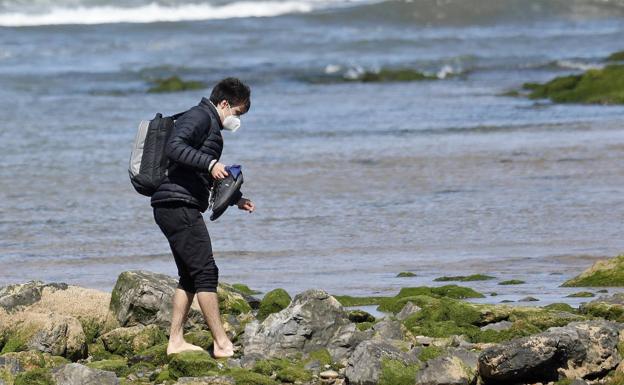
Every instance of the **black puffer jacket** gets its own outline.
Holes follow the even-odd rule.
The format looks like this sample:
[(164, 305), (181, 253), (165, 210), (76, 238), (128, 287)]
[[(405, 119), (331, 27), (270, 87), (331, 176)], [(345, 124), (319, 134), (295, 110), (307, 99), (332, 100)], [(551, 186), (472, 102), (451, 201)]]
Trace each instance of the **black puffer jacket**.
[(154, 194), (151, 199), (152, 206), (169, 202), (182, 202), (199, 208), (202, 212), (206, 211), (208, 204), (208, 192), (213, 180), (209, 172), (209, 168), (213, 160), (218, 161), (223, 149), (223, 139), (221, 134), (222, 124), (216, 109), (207, 98), (202, 98), (201, 102), (189, 110), (176, 121), (170, 138), (167, 144), (166, 153), (171, 160), (168, 170), (168, 176)]

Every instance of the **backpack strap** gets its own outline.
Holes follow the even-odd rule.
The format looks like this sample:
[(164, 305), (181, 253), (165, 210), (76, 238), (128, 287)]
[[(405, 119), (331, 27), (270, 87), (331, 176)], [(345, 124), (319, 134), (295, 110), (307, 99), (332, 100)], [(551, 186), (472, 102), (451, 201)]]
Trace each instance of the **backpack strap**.
[(170, 116), (174, 121), (176, 120), (190, 110), (186, 110), (188, 111), (181, 112)]

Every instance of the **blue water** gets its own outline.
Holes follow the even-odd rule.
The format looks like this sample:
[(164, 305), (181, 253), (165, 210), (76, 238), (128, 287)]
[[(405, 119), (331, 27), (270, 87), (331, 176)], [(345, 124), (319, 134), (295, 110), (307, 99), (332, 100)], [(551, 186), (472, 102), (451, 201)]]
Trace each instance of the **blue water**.
[[(132, 191), (126, 172), (132, 139), (139, 121), (160, 112), (175, 113), (195, 105), (223, 76), (239, 76), (252, 86), (252, 107), (239, 132), (225, 135), (224, 163), (242, 163), (245, 173), (244, 191), (259, 207), (253, 215), (231, 209), (217, 222), (208, 224), (222, 281), (243, 282), (263, 291), (279, 286), (293, 293), (315, 286), (339, 294), (391, 293), (406, 285), (432, 285), (436, 276), (481, 273), (497, 276), (495, 281), (469, 284), (477, 289), (500, 294), (487, 301), (514, 300), (530, 295), (542, 300), (536, 304), (565, 300), (572, 291), (557, 286), (599, 258), (623, 252), (624, 107), (560, 105), (501, 95), (524, 84), (603, 65), (608, 54), (623, 49), (624, 11), (621, 1), (452, 1), (443, 6), (431, 1), (354, 2), (262, 3), (252, 9), (240, 3), (202, 3), (195, 13), (184, 13), (174, 22), (157, 21), (190, 4), (181, 1), (163, 2), (155, 9), (140, 1), (118, 4), (101, 14), (102, 2), (84, 1), (84, 8), (72, 14), (62, 1), (33, 9), (19, 2), (0, 2), (0, 102), (4, 111), (0, 137), (0, 285), (34, 279), (65, 282), (110, 290), (121, 270), (139, 268), (176, 274), (165, 238), (154, 223), (148, 200)], [(412, 68), (440, 77), (436, 80), (400, 83), (367, 83), (342, 81), (379, 68)], [(148, 94), (151, 79), (173, 75), (208, 83), (205, 90), (166, 94)], [(138, 9), (146, 22), (96, 24), (98, 20), (119, 21)], [(497, 286), (497, 281), (514, 278), (528, 281), (520, 287)], [(396, 272), (415, 271), (417, 278), (396, 279)]]

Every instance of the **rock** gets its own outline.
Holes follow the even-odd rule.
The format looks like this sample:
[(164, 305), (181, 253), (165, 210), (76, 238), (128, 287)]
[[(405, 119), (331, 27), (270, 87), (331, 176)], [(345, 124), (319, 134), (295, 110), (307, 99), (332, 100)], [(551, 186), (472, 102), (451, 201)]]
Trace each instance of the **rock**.
[(421, 310), (421, 308), (410, 301), (408, 301), (404, 306), (398, 314), (397, 312), (396, 318), (401, 321), (405, 320), (405, 319)]
[(52, 375), (57, 384), (61, 385), (118, 385), (119, 381), (114, 373), (97, 369), (93, 369), (77, 363), (71, 363), (53, 370)]
[[(172, 297), (177, 286), (177, 280), (167, 275), (145, 271), (135, 270), (121, 273), (118, 278), (111, 296), (110, 309), (115, 315), (121, 326), (147, 325), (154, 324), (162, 328), (169, 328), (172, 311)], [(241, 294), (233, 287), (225, 283), (220, 283), (217, 289), (220, 309), (223, 314), (239, 314), (251, 311), (251, 307), (245, 298), (251, 301), (258, 301), (253, 297)], [(196, 326), (201, 329), (205, 324), (203, 317), (198, 305), (194, 302), (189, 312), (185, 329), (189, 330)]]
[[(562, 286), (567, 287), (611, 287), (624, 286), (624, 254), (610, 259), (597, 261), (590, 267), (577, 276), (565, 282)], [(624, 71), (624, 66), (621, 67)]]
[(262, 321), (271, 314), (276, 313), (286, 308), (290, 304), (292, 300), (290, 296), (284, 289), (279, 288), (271, 291), (266, 294), (260, 303), (257, 318)]
[(319, 372), (319, 377), (326, 380), (329, 379), (335, 379), (339, 377), (339, 373), (333, 370), (327, 370), (320, 373)]
[(433, 344), (433, 338), (425, 336), (416, 336), (415, 338), (415, 342), (423, 346), (429, 346)]
[(619, 364), (619, 354), (617, 350), (619, 335), (622, 326), (608, 321), (586, 321), (584, 322), (573, 322), (563, 327), (553, 327), (542, 333), (514, 340), (485, 349), (479, 357), (479, 372), (482, 378), (486, 383), (537, 382), (557, 381), (560, 376), (564, 378), (589, 378), (605, 374)]
[(347, 355), (359, 341), (359, 335), (354, 324), (350, 322), (345, 311), (337, 300), (322, 290), (308, 290), (296, 296), (289, 306), (280, 312), (269, 315), (263, 322), (254, 321), (246, 325), (243, 342), (246, 359), (253, 357), (265, 358), (291, 356), (327, 348), (333, 359), (339, 359)]
[(4, 371), (5, 372), (14, 375), (23, 370), (20, 362), (17, 357), (13, 357), (6, 355), (8, 356), (0, 356), (0, 372)]
[(483, 331), (487, 330), (502, 331), (507, 330), (511, 328), (513, 324), (514, 323), (506, 320), (505, 320), (497, 322), (493, 323), (484, 326), (480, 328)]
[(18, 307), (32, 305), (40, 300), (43, 289), (47, 288), (51, 290), (63, 290), (67, 289), (68, 285), (64, 283), (53, 283), (45, 284), (41, 281), (30, 281), (23, 284), (16, 284), (10, 285), (0, 288), (0, 308), (3, 308), (8, 311), (14, 310)]
[(2, 352), (26, 350), (35, 350), (53, 355), (66, 357), (73, 360), (87, 357), (87, 349), (86, 338), (80, 322), (73, 317), (50, 313), (18, 312), (12, 320), (8, 328), (3, 330), (8, 337)]
[(528, 296), (519, 300), (518, 302), (536, 302), (540, 300), (534, 297)]
[(372, 329), (374, 333), (373, 338), (384, 340), (403, 340), (405, 337), (405, 335), (402, 324), (398, 321), (390, 320), (385, 320), (373, 325)]
[(34, 369), (41, 368), (49, 369), (52, 368), (69, 363), (69, 362), (66, 358), (58, 356), (53, 356), (48, 353), (44, 353), (37, 351), (23, 351), (19, 352), (4, 353), (0, 358), (4, 360), (7, 369), (13, 368), (19, 371), (30, 371)]
[[(163, 274), (144, 271), (127, 271), (120, 274), (111, 294), (110, 309), (115, 315), (121, 326), (147, 325), (154, 324), (164, 328), (169, 327), (172, 313), (172, 297), (178, 282), (173, 278)], [(189, 312), (189, 320), (185, 326), (189, 328), (190, 324), (203, 322), (202, 316), (199, 310), (191, 308)]]
[(212, 371), (216, 370), (218, 367), (218, 362), (205, 351), (185, 351), (183, 352), (170, 355), (169, 368), (169, 372), (174, 378), (187, 377), (198, 377), (210, 375)]
[(616, 293), (610, 296), (601, 296), (598, 298), (587, 303), (584, 303), (578, 308), (581, 313), (597, 317), (606, 318), (604, 319), (620, 322), (624, 322), (624, 293)]
[(207, 376), (205, 377), (185, 377), (179, 378), (177, 382), (173, 385), (236, 385), (235, 381), (232, 377), (226, 376)]
[(418, 367), (418, 360), (417, 355), (404, 352), (392, 345), (383, 341), (375, 340), (368, 340), (360, 343), (349, 358), (346, 369), (345, 374), (350, 385), (373, 385), (378, 384), (387, 371), (386, 376), (392, 376), (394, 371), (400, 371), (410, 376), (411, 381)]
[(166, 78), (160, 79), (154, 79), (151, 81), (152, 85), (148, 90), (149, 93), (154, 93), (177, 92), (191, 90), (196, 90), (205, 88), (206, 86), (203, 82), (190, 80), (184, 80), (177, 76), (171, 76)]
[(167, 338), (163, 331), (156, 325), (142, 326), (144, 325), (135, 325), (137, 326), (117, 328), (101, 336), (100, 338), (106, 350), (112, 353), (124, 356), (129, 356), (136, 353), (167, 341)]
[(374, 322), (376, 318), (369, 313), (365, 311), (359, 309), (355, 309), (353, 310), (349, 310), (348, 313), (348, 317), (351, 322), (359, 323), (370, 322)]
[(456, 349), (444, 355), (427, 361), (424, 366), (416, 375), (416, 385), (468, 385), (476, 383), (477, 377), (477, 372), (478, 354), (469, 351), (460, 349)]

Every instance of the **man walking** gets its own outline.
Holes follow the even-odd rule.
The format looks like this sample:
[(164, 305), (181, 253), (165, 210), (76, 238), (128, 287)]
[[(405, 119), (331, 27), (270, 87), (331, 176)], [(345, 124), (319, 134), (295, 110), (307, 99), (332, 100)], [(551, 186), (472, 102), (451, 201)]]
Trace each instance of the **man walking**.
[[(173, 311), (167, 355), (187, 350), (203, 350), (183, 340), (183, 327), (194, 296), (197, 295), (200, 308), (213, 335), (215, 357), (229, 357), (233, 355), (233, 345), (227, 336), (221, 322), (216, 291), (218, 282), (218, 269), (214, 261), (210, 237), (201, 213), (208, 209), (208, 192), (214, 180), (225, 178), (228, 174), (223, 163), (219, 162), (223, 147), (222, 130), (235, 132), (240, 126), (240, 117), (250, 109), (250, 88), (237, 78), (225, 78), (213, 88), (210, 99), (204, 98), (176, 121), (166, 148), (166, 155), (171, 159), (167, 177), (153, 195), (151, 201), (156, 222), (169, 241), (179, 275), (179, 282), (173, 297)], [(256, 206), (239, 192), (234, 201), (240, 210), (253, 212)]]

